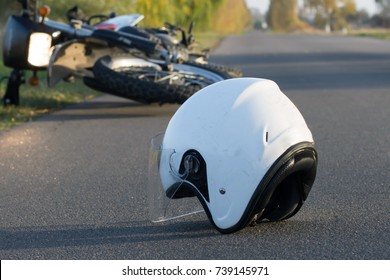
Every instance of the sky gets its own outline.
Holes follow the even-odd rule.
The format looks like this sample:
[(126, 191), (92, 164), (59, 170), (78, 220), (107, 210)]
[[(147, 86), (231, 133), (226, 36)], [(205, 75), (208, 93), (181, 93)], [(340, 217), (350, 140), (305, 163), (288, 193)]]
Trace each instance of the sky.
[[(358, 10), (362, 9), (366, 9), (369, 14), (371, 15), (377, 12), (377, 8), (375, 2), (375, 0), (355, 0), (356, 5)], [(246, 0), (247, 3), (249, 7), (255, 7), (259, 9), (260, 9), (261, 14), (262, 13), (266, 12), (269, 6), (269, 0)]]

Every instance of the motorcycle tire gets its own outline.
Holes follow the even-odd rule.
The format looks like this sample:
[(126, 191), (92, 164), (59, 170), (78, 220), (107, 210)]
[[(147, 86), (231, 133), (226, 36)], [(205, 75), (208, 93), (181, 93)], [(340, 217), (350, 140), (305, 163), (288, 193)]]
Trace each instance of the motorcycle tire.
[(198, 66), (201, 65), (211, 70), (220, 72), (225, 73), (230, 76), (234, 78), (238, 78), (243, 76), (243, 74), (241, 70), (239, 68), (222, 65), (208, 62), (203, 64), (204, 63), (189, 62), (185, 63), (189, 65), (194, 65)]
[(234, 67), (230, 67), (228, 66), (211, 63), (207, 64), (213, 69), (224, 72), (235, 78), (238, 78), (243, 76), (241, 69)]
[(210, 69), (208, 66), (193, 64), (172, 64), (173, 69), (165, 69), (147, 66), (132, 66), (122, 62), (128, 59), (132, 59), (125, 55), (113, 55), (100, 58), (94, 65), (93, 69), (94, 78), (84, 78), (85, 84), (93, 89), (114, 95), (130, 99), (143, 103), (175, 103), (182, 104), (197, 91), (209, 84), (231, 78), (233, 77), (225, 73)]

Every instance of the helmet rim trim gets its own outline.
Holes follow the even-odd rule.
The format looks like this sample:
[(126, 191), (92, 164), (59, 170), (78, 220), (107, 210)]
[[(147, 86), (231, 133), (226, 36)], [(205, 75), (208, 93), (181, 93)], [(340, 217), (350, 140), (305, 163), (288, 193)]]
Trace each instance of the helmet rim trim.
[[(317, 153), (313, 142), (302, 142), (292, 146), (277, 159), (264, 176), (256, 188), (241, 218), (234, 226), (225, 229), (217, 227), (214, 221), (206, 203), (203, 199), (199, 199), (210, 221), (217, 230), (222, 233), (232, 233), (241, 229), (250, 224), (255, 216), (265, 209), (270, 199), (278, 184), (270, 185), (274, 177), (282, 167), (291, 160), (294, 156), (303, 151), (309, 151), (313, 154), (314, 164), (313, 168), (316, 170), (317, 164)], [(307, 193), (300, 204), (294, 212), (286, 218), (286, 219), (297, 213), (307, 196)], [(260, 211), (255, 211), (260, 208)], [(258, 202), (262, 201), (262, 203)]]

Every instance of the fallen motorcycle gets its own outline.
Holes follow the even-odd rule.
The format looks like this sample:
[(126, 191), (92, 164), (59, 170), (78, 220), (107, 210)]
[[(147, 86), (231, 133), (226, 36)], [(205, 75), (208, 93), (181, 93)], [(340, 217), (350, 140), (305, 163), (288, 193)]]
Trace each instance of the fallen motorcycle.
[(182, 103), (198, 89), (215, 82), (230, 78), (232, 76), (204, 65), (199, 65), (192, 63), (172, 63), (172, 54), (163, 47), (159, 41), (119, 31), (83, 28), (82, 23), (75, 21), (70, 24), (65, 24), (47, 19), (48, 9), (42, 8), (37, 9), (37, 0), (18, 0), (23, 6), (21, 15), (9, 17), (5, 31), (3, 51), (4, 65), (13, 68), (9, 78), (6, 93), (3, 98), (4, 104), (19, 104), (19, 87), (24, 81), (24, 71), (31, 70), (35, 73), (41, 70), (48, 70), (49, 85), (53, 86), (58, 82), (71, 76), (82, 77), (86, 85), (98, 90), (142, 102), (151, 103)]
[(179, 26), (166, 22), (163, 27), (157, 28), (145, 28), (139, 27), (140, 22), (144, 19), (144, 15), (140, 14), (129, 14), (117, 16), (115, 12), (108, 14), (99, 14), (86, 17), (77, 5), (67, 11), (66, 16), (69, 22), (76, 20), (81, 21), (84, 28), (91, 28), (111, 30), (132, 34), (150, 40), (159, 41), (164, 48), (171, 53), (171, 61), (175, 63), (182, 62), (192, 63), (206, 65), (211, 69), (226, 73), (233, 77), (241, 77), (243, 72), (239, 69), (234, 67), (212, 63), (207, 60), (209, 49), (205, 49), (200, 51), (195, 51), (197, 43), (192, 31), (193, 31), (194, 21), (190, 23), (188, 31)]

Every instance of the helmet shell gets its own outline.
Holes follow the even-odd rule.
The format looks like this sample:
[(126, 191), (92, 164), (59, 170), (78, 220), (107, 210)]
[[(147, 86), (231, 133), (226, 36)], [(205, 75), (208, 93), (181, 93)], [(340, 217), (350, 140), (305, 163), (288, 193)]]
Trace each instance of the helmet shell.
[(160, 167), (160, 175), (163, 187), (167, 189), (178, 180), (169, 170), (173, 169), (178, 172), (182, 163), (184, 154), (191, 150), (197, 151), (203, 158), (206, 164), (207, 176), (208, 197), (197, 193), (213, 224), (220, 230), (234, 228), (242, 219), (246, 209), (255, 192), (259, 193), (258, 187), (264, 176), (280, 157), (294, 145), (304, 142), (314, 143), (313, 137), (298, 109), (281, 91), (277, 84), (270, 80), (254, 78), (239, 78), (227, 80), (213, 84), (197, 92), (180, 107), (170, 121), (166, 130), (162, 145), (162, 150), (175, 150), (175, 155), (168, 160), (163, 155)]

